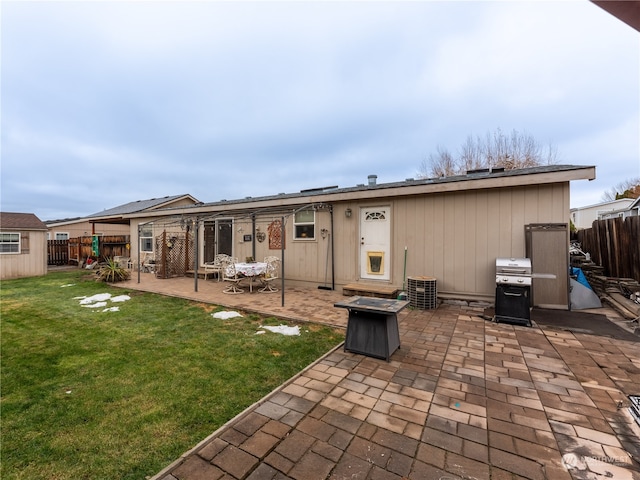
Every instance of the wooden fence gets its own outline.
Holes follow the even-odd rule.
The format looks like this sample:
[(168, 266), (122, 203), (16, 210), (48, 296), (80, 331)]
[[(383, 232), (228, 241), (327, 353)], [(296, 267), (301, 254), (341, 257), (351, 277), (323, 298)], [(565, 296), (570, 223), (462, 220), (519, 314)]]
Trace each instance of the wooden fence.
[(624, 219), (620, 218), (594, 221), (590, 229), (581, 230), (577, 232), (577, 239), (580, 243), (583, 251), (590, 254), (593, 262), (603, 267), (605, 276), (621, 278), (630, 278), (640, 281), (640, 216), (632, 216)]
[(48, 265), (67, 265), (69, 262), (69, 240), (48, 240)]
[[(97, 245), (98, 249), (98, 257), (100, 261), (117, 256), (130, 257), (129, 247), (130, 235), (112, 235), (110, 236), (99, 236)], [(74, 263), (78, 264), (85, 261), (90, 256), (95, 256), (93, 252), (94, 248), (92, 236), (83, 236), (79, 237), (68, 239), (68, 263)]]

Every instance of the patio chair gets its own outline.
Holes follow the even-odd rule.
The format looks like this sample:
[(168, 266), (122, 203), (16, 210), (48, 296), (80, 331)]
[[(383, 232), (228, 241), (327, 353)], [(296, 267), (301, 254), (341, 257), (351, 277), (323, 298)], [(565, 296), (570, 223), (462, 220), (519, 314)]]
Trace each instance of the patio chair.
[(224, 270), (229, 263), (233, 262), (233, 260), (229, 255), (225, 254), (217, 254), (214, 259), (210, 266), (211, 271), (215, 272), (217, 276), (218, 281), (222, 281), (224, 274)]
[(280, 278), (281, 263), (279, 257), (271, 256), (265, 257), (266, 269), (264, 274), (261, 278), (261, 281), (264, 286), (258, 292), (267, 293), (276, 292), (279, 290), (272, 285)]
[(155, 258), (153, 254), (148, 252), (142, 252), (140, 259), (140, 271), (147, 273), (154, 273), (156, 265), (155, 264)]
[(151, 260), (145, 261), (143, 262), (142, 267), (142, 272), (151, 273), (155, 273), (156, 264), (154, 259), (149, 259)]
[(114, 256), (113, 259), (114, 261), (119, 267), (129, 269), (131, 268), (131, 261), (130, 257), (118, 256)]
[(239, 284), (242, 279), (243, 278), (238, 276), (235, 266), (235, 263), (232, 258), (232, 261), (226, 262), (224, 263), (223, 274), (223, 280), (229, 284), (223, 291), (223, 293), (232, 294), (237, 294), (244, 293), (243, 289), (239, 288)]
[(206, 280), (211, 276), (218, 276), (220, 275), (218, 266), (213, 262), (205, 262), (203, 266), (203, 268), (202, 272), (204, 280)]

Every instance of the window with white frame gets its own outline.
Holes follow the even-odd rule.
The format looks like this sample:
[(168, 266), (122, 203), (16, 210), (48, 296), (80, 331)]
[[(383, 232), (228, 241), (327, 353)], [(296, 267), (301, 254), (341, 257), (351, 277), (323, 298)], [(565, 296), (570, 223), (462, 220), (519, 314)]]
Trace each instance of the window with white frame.
[(21, 252), (20, 245), (20, 233), (8, 232), (0, 232), (0, 254), (10, 253), (15, 254)]
[(315, 211), (311, 210), (301, 210), (303, 211), (296, 212), (294, 216), (294, 239), (299, 240), (311, 240), (315, 239)]
[(69, 234), (65, 232), (56, 232), (55, 235), (55, 240), (68, 240), (69, 238)]
[(143, 252), (153, 252), (153, 224), (149, 224), (141, 226), (140, 231), (140, 250)]

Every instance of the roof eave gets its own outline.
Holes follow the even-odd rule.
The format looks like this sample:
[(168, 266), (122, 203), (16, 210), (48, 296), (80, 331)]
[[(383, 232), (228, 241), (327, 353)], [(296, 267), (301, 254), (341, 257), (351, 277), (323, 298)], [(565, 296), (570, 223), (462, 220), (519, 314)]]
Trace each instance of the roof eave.
[(519, 187), (546, 184), (566, 183), (577, 180), (592, 180), (596, 178), (596, 166), (585, 166), (523, 174), (514, 174), (510, 172), (496, 175), (480, 175), (476, 178), (472, 175), (462, 176), (451, 179), (432, 179), (377, 185), (373, 187), (363, 186), (313, 194), (287, 194), (279, 196), (207, 204), (154, 211), (137, 212), (124, 216), (129, 219), (138, 218), (161, 217), (183, 214), (210, 214), (218, 212), (226, 212), (282, 208), (318, 203), (332, 203), (379, 198), (385, 198), (499, 188)]

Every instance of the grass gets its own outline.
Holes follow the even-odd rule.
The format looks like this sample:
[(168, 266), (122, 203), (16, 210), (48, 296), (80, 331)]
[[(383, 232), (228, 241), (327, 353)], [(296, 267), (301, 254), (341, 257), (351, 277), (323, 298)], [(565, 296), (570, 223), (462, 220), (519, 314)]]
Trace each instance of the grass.
[[(94, 276), (75, 271), (51, 273), (44, 277), (3, 281), (0, 292), (1, 338), (1, 479), (141, 479), (156, 473), (247, 407), (268, 393), (343, 340), (343, 333), (326, 327), (301, 325), (301, 336), (286, 336), (274, 333), (255, 335), (260, 324), (286, 324), (278, 319), (248, 315), (230, 320), (217, 320), (210, 315), (217, 307), (164, 296), (115, 288), (94, 281)], [(99, 293), (128, 294), (132, 299), (119, 304), (121, 310), (108, 312), (80, 306), (78, 298)]]

